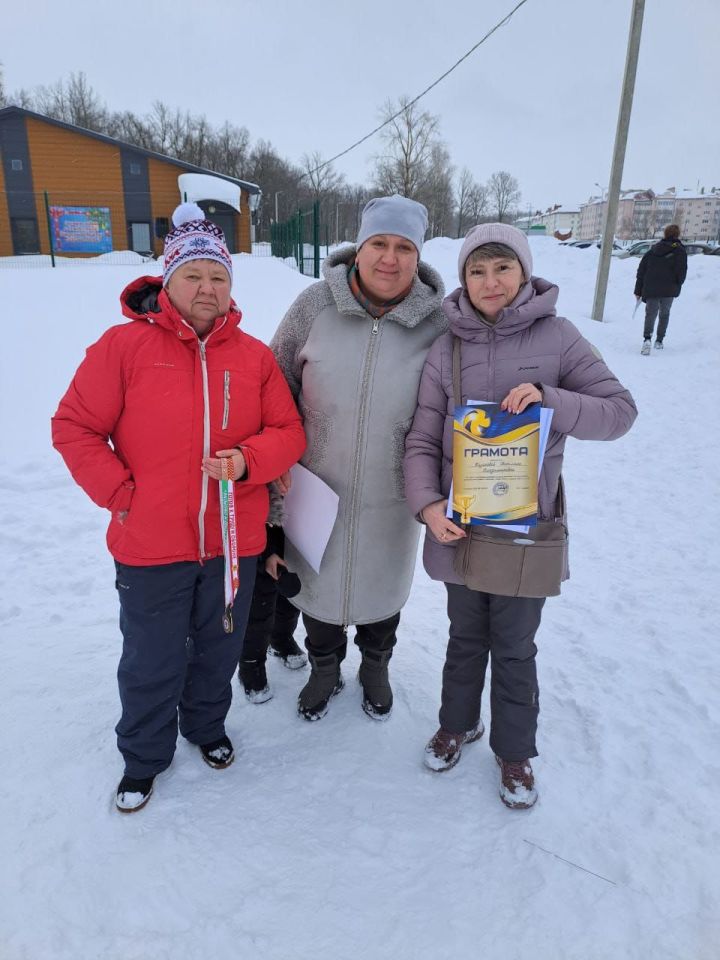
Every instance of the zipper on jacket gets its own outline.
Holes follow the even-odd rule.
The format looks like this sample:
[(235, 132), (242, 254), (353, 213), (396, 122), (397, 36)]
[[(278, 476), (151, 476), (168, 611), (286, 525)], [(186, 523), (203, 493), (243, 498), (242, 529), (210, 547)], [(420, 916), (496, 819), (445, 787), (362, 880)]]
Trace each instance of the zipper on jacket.
[(222, 424), (222, 428), (224, 431), (228, 427), (230, 404), (230, 371), (226, 370), (224, 373), (224, 400)]
[(496, 366), (495, 362), (496, 344), (496, 338), (494, 329), (490, 329), (490, 371), (492, 378), (492, 387), (489, 395), (492, 397), (496, 397)]
[(341, 620), (343, 624), (349, 623), (352, 558), (354, 539), (354, 533), (358, 504), (358, 483), (362, 453), (361, 440), (363, 436), (368, 402), (370, 373), (377, 342), (376, 336), (379, 332), (379, 318), (374, 318), (370, 336), (366, 349), (362, 373), (360, 406), (355, 446), (355, 458), (349, 498), (348, 519), (348, 534), (346, 552), (346, 564), (345, 581), (343, 586), (342, 613)]
[[(208, 376), (206, 358), (206, 343), (199, 340), (199, 354), (201, 363), (203, 395), (203, 457), (208, 457), (210, 453), (210, 421)], [(198, 519), (200, 560), (205, 558), (205, 514), (208, 496), (208, 475), (202, 471), (201, 503)]]

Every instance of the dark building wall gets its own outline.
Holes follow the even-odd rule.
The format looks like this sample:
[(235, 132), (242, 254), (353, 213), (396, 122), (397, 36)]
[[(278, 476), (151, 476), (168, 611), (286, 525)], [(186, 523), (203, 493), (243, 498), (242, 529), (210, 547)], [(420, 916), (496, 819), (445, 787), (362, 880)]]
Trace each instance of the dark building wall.
[(18, 222), (34, 221), (38, 232), (38, 214), (34, 189), (29, 145), (24, 116), (9, 116), (0, 120), (0, 145), (8, 220), (0, 242), (4, 248), (9, 243), (11, 254), (16, 252), (16, 247), (19, 242), (18, 229)]
[(153, 223), (152, 206), (148, 165), (148, 157), (126, 148), (122, 148), (120, 153), (125, 209), (128, 233), (127, 244), (131, 250), (130, 224), (134, 222), (147, 223), (150, 229), (150, 241), (147, 249), (152, 249)]

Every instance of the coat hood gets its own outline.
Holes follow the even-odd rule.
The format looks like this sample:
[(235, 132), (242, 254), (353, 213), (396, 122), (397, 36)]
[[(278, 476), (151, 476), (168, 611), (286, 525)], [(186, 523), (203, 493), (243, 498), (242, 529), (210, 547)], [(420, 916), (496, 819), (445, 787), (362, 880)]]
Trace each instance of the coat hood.
[(663, 239), (650, 248), (649, 252), (652, 256), (663, 257), (671, 253), (675, 250), (683, 247), (682, 242), (676, 239), (672, 240)]
[[(180, 338), (197, 339), (196, 334), (172, 304), (163, 285), (162, 276), (144, 276), (133, 281), (121, 292), (120, 299), (123, 315), (132, 320), (142, 320), (157, 324), (176, 333)], [(222, 339), (238, 326), (242, 315), (232, 299), (230, 307), (225, 317), (216, 320), (212, 333), (216, 339), (222, 330)]]
[[(392, 320), (408, 328), (413, 328), (432, 312), (441, 307), (445, 291), (442, 277), (428, 264), (419, 259), (418, 270), (408, 296), (384, 316), (388, 319)], [(323, 265), (323, 275), (329, 286), (338, 309), (342, 313), (357, 313), (361, 308), (351, 291), (347, 278), (348, 270), (355, 260), (356, 245), (346, 245), (335, 251), (326, 258)]]
[(559, 290), (557, 286), (539, 277), (534, 277), (523, 285), (512, 304), (501, 311), (495, 323), (490, 323), (482, 318), (473, 306), (464, 287), (459, 287), (446, 297), (443, 303), (443, 309), (448, 319), (451, 331), (462, 339), (471, 342), (487, 342), (492, 335), (501, 337), (510, 336), (528, 327), (542, 317), (555, 316)]

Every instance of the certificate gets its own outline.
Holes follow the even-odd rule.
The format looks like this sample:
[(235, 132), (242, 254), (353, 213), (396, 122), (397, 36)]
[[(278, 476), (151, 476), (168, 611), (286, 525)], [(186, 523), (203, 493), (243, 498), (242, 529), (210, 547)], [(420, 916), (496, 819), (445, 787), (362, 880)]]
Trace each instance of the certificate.
[(530, 404), (520, 415), (501, 410), (499, 403), (481, 402), (455, 407), (453, 430), (453, 470), (452, 515), (456, 523), (487, 525), (518, 525), (533, 526), (537, 524), (538, 498), (538, 477), (540, 461), (540, 403)]

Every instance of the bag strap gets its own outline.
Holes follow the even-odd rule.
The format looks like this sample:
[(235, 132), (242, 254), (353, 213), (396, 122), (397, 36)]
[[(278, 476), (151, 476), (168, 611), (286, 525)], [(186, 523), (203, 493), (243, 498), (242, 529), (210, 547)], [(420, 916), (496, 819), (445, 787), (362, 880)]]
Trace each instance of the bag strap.
[[(454, 334), (453, 339), (452, 368), (452, 378), (454, 402), (455, 407), (462, 406), (461, 377), (461, 339)], [(554, 520), (560, 520), (564, 519), (566, 506), (563, 478), (561, 474), (558, 481), (558, 486), (554, 509)]]

